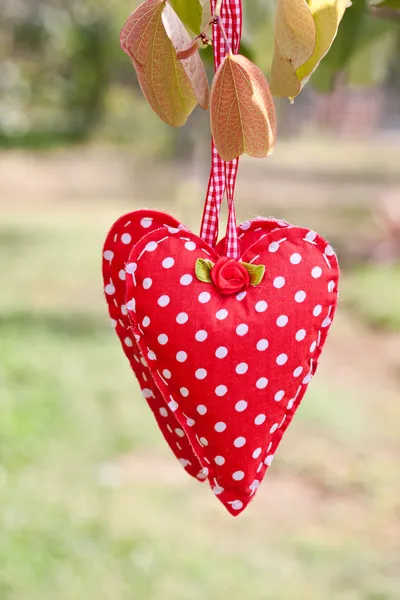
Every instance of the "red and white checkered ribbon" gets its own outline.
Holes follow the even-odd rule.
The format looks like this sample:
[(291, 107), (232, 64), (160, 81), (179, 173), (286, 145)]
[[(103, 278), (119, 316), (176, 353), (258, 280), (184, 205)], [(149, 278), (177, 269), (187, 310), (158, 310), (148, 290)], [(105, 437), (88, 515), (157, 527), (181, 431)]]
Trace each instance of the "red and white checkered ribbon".
[[(212, 161), (210, 177), (200, 235), (212, 247), (216, 246), (218, 235), (220, 211), (223, 198), (226, 191), (229, 210), (228, 224), (226, 235), (226, 255), (231, 258), (238, 258), (240, 254), (239, 242), (238, 242), (234, 201), (234, 194), (238, 165), (238, 158), (228, 163), (224, 162), (220, 157), (212, 140)], [(221, 19), (230, 45), (234, 54), (238, 53), (242, 34), (242, 0), (222, 0)], [(228, 52), (224, 38), (218, 25), (216, 23), (213, 27), (213, 41), (215, 69), (216, 71)], [(214, 13), (217, 0), (210, 0), (212, 15)]]

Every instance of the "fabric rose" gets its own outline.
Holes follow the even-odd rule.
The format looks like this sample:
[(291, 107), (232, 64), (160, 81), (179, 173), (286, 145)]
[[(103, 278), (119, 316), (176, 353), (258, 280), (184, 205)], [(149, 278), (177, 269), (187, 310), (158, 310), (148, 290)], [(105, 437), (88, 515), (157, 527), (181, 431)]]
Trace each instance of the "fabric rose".
[(222, 295), (229, 295), (241, 292), (249, 287), (251, 282), (250, 275), (243, 264), (233, 259), (226, 257), (220, 257), (210, 272), (211, 278), (214, 285)]

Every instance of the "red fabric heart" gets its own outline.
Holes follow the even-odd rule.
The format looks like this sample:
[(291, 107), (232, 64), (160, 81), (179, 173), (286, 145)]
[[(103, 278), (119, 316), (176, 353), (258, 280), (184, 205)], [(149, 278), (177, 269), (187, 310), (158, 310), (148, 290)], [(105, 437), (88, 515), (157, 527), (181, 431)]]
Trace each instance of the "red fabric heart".
[[(148, 387), (161, 405), (155, 413), (165, 434), (161, 408), (169, 409), (167, 419), (176, 418), (177, 427), (170, 426), (168, 441), (183, 464), (197, 458), (215, 494), (233, 515), (239, 514), (253, 497), (298, 406), (315, 371), (335, 311), (337, 299), (338, 269), (336, 258), (330, 246), (314, 232), (290, 226), (284, 222), (258, 220), (245, 223), (239, 228), (243, 262), (266, 265), (266, 273), (260, 285), (229, 296), (221, 294), (213, 284), (200, 282), (195, 276), (196, 259), (210, 260), (216, 264), (221, 257), (200, 239), (182, 227), (163, 226), (144, 235), (131, 249), (127, 268), (125, 305), (142, 358), (148, 366), (154, 383)], [(116, 271), (112, 270), (105, 282), (107, 295), (115, 285)], [(186, 439), (188, 456), (184, 454), (183, 443)], [(179, 444), (181, 455), (174, 445)]]

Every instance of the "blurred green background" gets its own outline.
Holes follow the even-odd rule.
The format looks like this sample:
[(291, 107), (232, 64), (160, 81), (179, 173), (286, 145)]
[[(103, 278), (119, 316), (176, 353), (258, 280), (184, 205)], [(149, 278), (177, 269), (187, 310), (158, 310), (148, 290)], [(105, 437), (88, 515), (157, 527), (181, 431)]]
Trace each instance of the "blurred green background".
[[(231, 519), (207, 488), (188, 477), (167, 448), (146, 405), (110, 326), (102, 294), (101, 249), (107, 230), (120, 214), (143, 206), (170, 211), (197, 232), (199, 228), (208, 173), (208, 115), (196, 110), (183, 130), (175, 131), (161, 123), (142, 99), (128, 58), (119, 50), (118, 32), (133, 6), (121, 0), (1, 0), (0, 15), (0, 600), (224, 600), (397, 600), (400, 595), (400, 500), (399, 465), (400, 435), (400, 111), (399, 29), (392, 21), (357, 49), (331, 83), (329, 62), (293, 106), (277, 102), (280, 135), (275, 154), (266, 161), (242, 159), (236, 199), (239, 219), (273, 215), (319, 231), (338, 249), (342, 267), (340, 308), (317, 375), (257, 496), (242, 517)], [(266, 70), (271, 55), (271, 2), (246, 2), (245, 50)]]

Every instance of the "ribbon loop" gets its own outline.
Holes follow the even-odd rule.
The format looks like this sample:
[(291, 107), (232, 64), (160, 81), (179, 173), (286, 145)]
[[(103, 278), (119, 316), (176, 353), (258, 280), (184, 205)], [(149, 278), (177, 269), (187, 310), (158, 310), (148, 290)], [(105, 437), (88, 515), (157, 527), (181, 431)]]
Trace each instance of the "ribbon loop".
[[(234, 193), (239, 159), (227, 163), (221, 159), (212, 140), (211, 157), (211, 170), (206, 200), (204, 209), (200, 237), (211, 246), (215, 247), (218, 236), (220, 212), (223, 198), (226, 191), (229, 213), (226, 235), (226, 255), (231, 258), (238, 258), (240, 254), (239, 242), (237, 236), (236, 219), (234, 203)], [(242, 34), (242, 0), (223, 0), (221, 10), (221, 20), (227, 36), (228, 41), (234, 54), (238, 53)], [(229, 52), (218, 24), (213, 24), (213, 43), (215, 71)], [(214, 14), (217, 0), (210, 0), (212, 14)]]

